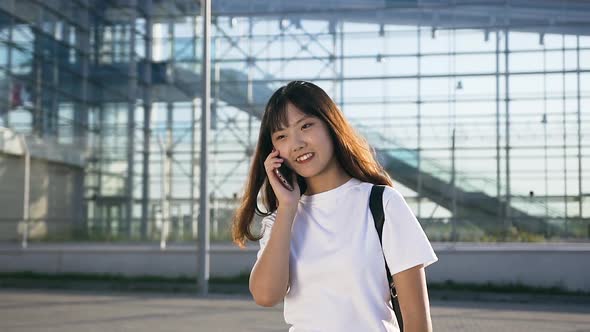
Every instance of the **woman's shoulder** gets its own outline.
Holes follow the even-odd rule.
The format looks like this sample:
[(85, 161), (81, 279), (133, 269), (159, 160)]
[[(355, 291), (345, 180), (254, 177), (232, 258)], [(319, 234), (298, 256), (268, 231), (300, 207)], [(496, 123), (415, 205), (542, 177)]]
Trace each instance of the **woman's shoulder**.
[(399, 191), (395, 188), (391, 186), (385, 186), (384, 194), (383, 194), (385, 199), (386, 197), (388, 200), (393, 199), (395, 200), (404, 199), (404, 198), (400, 191)]
[[(389, 202), (396, 203), (400, 203), (405, 201), (404, 197), (399, 190), (398, 190), (394, 187), (387, 185), (383, 185), (384, 189), (383, 194), (383, 206), (386, 206)], [(374, 184), (368, 183), (365, 184), (372, 188)]]

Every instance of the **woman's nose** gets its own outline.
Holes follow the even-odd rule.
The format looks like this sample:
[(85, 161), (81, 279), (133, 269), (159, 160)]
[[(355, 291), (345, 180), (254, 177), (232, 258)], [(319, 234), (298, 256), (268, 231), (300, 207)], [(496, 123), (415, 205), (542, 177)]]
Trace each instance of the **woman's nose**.
[(292, 151), (295, 152), (299, 151), (300, 150), (305, 147), (306, 144), (305, 143), (303, 139), (298, 135), (294, 135), (293, 137), (292, 146)]

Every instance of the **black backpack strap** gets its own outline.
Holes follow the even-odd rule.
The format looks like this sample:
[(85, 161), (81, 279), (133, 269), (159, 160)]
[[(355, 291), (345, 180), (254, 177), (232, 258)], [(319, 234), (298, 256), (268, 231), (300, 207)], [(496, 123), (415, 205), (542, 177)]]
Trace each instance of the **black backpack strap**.
[[(375, 226), (379, 239), (382, 248), (382, 236), (384, 223), (383, 194), (385, 186), (381, 185), (374, 185), (371, 191), (369, 205), (374, 221)], [(387, 278), (390, 286), (391, 300), (394, 311), (401, 331), (403, 331), (403, 322), (396, 291), (390, 271), (384, 253), (383, 253)]]

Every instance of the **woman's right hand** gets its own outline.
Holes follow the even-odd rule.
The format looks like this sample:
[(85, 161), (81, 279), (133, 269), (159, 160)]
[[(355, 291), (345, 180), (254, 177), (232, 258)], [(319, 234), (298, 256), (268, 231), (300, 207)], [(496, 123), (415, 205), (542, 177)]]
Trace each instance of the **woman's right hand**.
[(279, 156), (279, 151), (275, 149), (269, 154), (264, 162), (265, 169), (270, 183), (277, 198), (280, 207), (291, 207), (296, 208), (300, 198), (300, 190), (296, 178), (296, 173), (292, 172), (292, 178), (290, 182), (295, 190), (291, 191), (284, 187), (277, 175), (273, 171), (279, 168), (285, 160)]

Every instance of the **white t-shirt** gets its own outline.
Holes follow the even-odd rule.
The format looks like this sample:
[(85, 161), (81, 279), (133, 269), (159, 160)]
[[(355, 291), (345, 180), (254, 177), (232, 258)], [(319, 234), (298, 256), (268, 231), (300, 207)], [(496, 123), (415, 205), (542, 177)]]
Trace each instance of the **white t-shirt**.
[[(290, 332), (399, 331), (395, 314), (392, 310), (382, 250), (369, 206), (369, 198), (372, 185), (352, 177), (348, 182), (328, 191), (309, 196), (302, 195), (293, 224), (290, 248), (290, 287), (284, 299), (284, 321), (291, 325)], [(401, 194), (394, 188), (386, 187), (383, 194), (383, 205), (385, 217), (382, 240), (384, 253), (392, 275), (421, 264), (426, 267), (438, 260), (425, 233)], [(276, 216), (276, 212), (262, 220), (264, 228), (257, 257), (259, 258), (270, 237), (270, 232)]]

